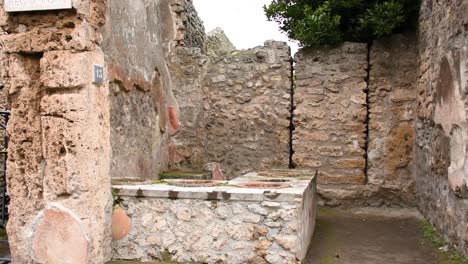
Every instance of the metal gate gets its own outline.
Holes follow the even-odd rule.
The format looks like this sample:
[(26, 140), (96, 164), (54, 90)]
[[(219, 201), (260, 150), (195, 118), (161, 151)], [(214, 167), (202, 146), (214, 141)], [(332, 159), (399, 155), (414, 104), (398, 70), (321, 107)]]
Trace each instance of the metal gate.
[[(0, 111), (0, 196), (0, 227), (5, 230), (8, 219), (8, 210), (9, 198), (7, 189), (6, 176), (7, 165), (8, 151), (8, 136), (6, 128), (10, 117), (10, 111)], [(10, 263), (11, 259), (10, 255), (9, 250), (8, 242), (5, 237), (0, 240), (0, 264), (5, 264)], [(6, 232), (4, 235), (6, 236)]]

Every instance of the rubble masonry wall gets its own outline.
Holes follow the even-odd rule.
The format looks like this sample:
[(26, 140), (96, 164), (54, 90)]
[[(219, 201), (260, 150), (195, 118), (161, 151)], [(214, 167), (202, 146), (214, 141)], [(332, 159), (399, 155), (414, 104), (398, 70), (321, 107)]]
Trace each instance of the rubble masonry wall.
[(419, 45), (420, 65), (418, 85), (416, 132), (416, 179), (417, 203), (424, 216), (442, 232), (450, 242), (468, 255), (468, 163), (466, 150), (468, 145), (467, 107), (468, 75), (468, 36), (467, 32), (468, 16), (468, 2), (463, 0), (433, 1), (424, 0), (420, 14)]

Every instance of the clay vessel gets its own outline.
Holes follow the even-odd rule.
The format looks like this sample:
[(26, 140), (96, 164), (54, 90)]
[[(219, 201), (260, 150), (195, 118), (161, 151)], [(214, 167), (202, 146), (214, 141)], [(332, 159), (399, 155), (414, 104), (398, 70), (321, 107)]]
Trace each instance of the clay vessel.
[(131, 221), (130, 217), (126, 214), (125, 210), (118, 206), (114, 208), (112, 216), (112, 235), (114, 240), (120, 240), (126, 237), (129, 233), (131, 229)]

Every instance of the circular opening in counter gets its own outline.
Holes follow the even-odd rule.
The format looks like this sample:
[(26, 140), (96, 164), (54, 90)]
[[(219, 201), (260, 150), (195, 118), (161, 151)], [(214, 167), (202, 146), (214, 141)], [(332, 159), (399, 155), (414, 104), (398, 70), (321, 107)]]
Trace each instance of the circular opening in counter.
[(240, 183), (236, 185), (236, 186), (244, 188), (248, 188), (267, 189), (280, 189), (292, 187), (288, 184), (284, 183), (280, 183), (260, 182), (246, 182), (244, 183)]
[(171, 181), (167, 180), (168, 184), (173, 186), (182, 187), (210, 187), (219, 186), (224, 184), (225, 183), (220, 181), (202, 180), (183, 180)]
[(260, 172), (259, 171), (258, 176), (269, 177), (287, 177), (292, 178), (301, 176), (301, 174), (297, 172), (286, 172), (282, 171), (272, 172), (267, 172), (263, 171), (265, 172)]
[(280, 178), (276, 179), (263, 179), (255, 180), (255, 182), (262, 182), (279, 183), (290, 182), (293, 180), (289, 179), (283, 179)]

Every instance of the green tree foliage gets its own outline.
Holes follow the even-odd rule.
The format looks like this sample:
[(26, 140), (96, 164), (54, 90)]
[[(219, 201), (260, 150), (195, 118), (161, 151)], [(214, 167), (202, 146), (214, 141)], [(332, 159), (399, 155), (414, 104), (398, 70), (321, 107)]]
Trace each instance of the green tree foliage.
[(298, 40), (302, 46), (312, 46), (328, 44), (336, 44), (345, 41), (368, 42), (374, 39), (390, 34), (404, 31), (408, 29), (414, 29), (417, 22), (420, 0), (273, 0), (271, 4), (263, 7), (268, 20), (278, 22), (282, 31), (286, 32), (291, 39)]

